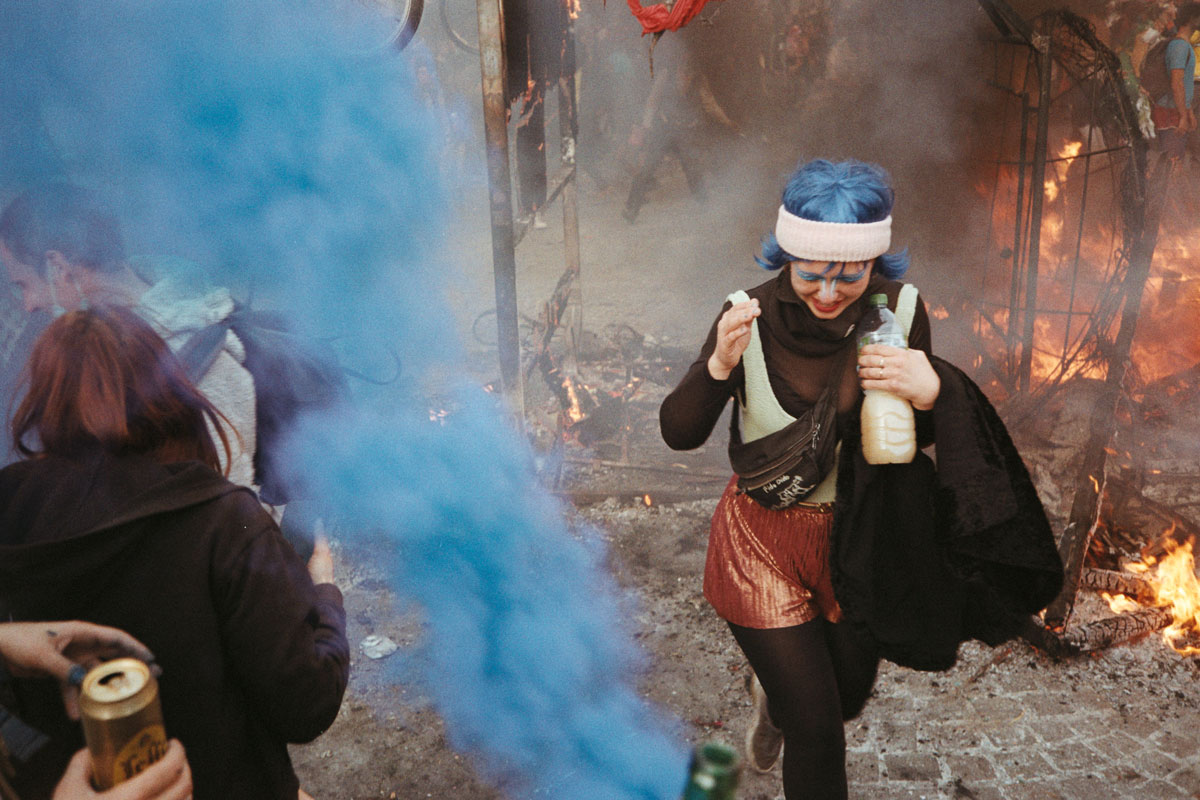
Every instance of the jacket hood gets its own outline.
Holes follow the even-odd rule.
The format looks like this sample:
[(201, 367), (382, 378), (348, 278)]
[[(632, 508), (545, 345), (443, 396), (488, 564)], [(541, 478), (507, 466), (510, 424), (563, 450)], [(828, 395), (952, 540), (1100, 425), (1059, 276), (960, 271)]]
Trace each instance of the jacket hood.
[(76, 578), (105, 568), (154, 527), (135, 523), (153, 516), (201, 504), (240, 489), (197, 461), (163, 464), (138, 456), (117, 457), (99, 450), (75, 458), (45, 457), (18, 462), (0, 470), (0, 585), (7, 591), (31, 583), (70, 585)]
[(190, 282), (173, 277), (168, 277), (154, 284), (139, 299), (137, 311), (168, 337), (188, 335), (208, 326), (225, 320), (235, 309), (235, 303), (228, 289), (221, 287), (198, 287)]

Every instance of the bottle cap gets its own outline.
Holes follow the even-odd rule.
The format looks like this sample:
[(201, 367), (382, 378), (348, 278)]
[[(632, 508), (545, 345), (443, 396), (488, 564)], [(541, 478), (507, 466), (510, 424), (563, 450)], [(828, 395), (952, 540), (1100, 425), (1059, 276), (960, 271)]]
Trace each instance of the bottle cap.
[(886, 307), (888, 303), (888, 298), (886, 294), (882, 293), (870, 295), (868, 299), (868, 305), (879, 307)]

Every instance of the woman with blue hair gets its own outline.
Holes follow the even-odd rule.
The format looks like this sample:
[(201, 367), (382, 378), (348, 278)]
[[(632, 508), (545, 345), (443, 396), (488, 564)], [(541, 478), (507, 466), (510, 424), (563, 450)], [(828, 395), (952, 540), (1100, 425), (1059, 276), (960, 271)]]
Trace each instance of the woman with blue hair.
[[(726, 303), (692, 369), (661, 406), (663, 439), (674, 449), (694, 449), (707, 439), (730, 397), (739, 397), (735, 436), (750, 442), (817, 407), (824, 395), (840, 429), (853, 422), (862, 388), (887, 388), (911, 401), (916, 409), (930, 409), (939, 393), (938, 377), (929, 365), (930, 329), (923, 302), (913, 306), (909, 351), (874, 345), (860, 357), (858, 374), (847, 367), (854, 354), (853, 330), (870, 294), (885, 293), (895, 308), (908, 264), (907, 252), (889, 253), (893, 192), (882, 169), (864, 162), (815, 160), (799, 167), (786, 184), (774, 232), (765, 237), (759, 264), (780, 274)], [(760, 771), (770, 770), (782, 751), (785, 797), (846, 797), (843, 721), (859, 714), (873, 685), (878, 659), (874, 646), (838, 623), (842, 614), (832, 589), (829, 561), (836, 473), (830, 464), (807, 494), (785, 508), (767, 507), (739, 490), (737, 477), (730, 481), (714, 515), (704, 581), (705, 596), (726, 621), (753, 668), (756, 721), (747, 739), (748, 759)], [(766, 392), (787, 414), (774, 426), (754, 385), (765, 361)], [(742, 363), (753, 339), (756, 364)]]
[[(703, 592), (730, 629), (753, 669), (754, 720), (746, 736), (747, 760), (760, 771), (770, 770), (783, 752), (783, 784), (786, 798), (847, 798), (844, 721), (859, 715), (871, 691), (880, 657), (918, 669), (943, 670), (953, 665), (960, 642), (974, 637), (994, 645), (1011, 637), (1057, 594), (1063, 572), (1051, 530), (1032, 483), (999, 418), (969, 376), (930, 353), (930, 323), (916, 288), (899, 282), (908, 267), (907, 252), (890, 253), (893, 192), (883, 169), (863, 162), (814, 160), (799, 166), (786, 184), (773, 233), (765, 237), (759, 264), (779, 274), (751, 290), (730, 294), (693, 365), (659, 410), (662, 435), (672, 449), (692, 449), (704, 444), (731, 397), (737, 399), (731, 419), (730, 458), (735, 472), (713, 513)], [(858, 412), (864, 391), (877, 389), (905, 398), (915, 409), (918, 446), (937, 443), (940, 472), (922, 451), (906, 464), (871, 465), (864, 460)], [(908, 349), (870, 343), (856, 352), (854, 330), (873, 295), (884, 295), (908, 333)]]

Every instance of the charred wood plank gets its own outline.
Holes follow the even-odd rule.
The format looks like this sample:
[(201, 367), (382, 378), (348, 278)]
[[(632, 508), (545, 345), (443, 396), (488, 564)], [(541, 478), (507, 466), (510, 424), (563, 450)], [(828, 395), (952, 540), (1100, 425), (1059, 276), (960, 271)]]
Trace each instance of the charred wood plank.
[(1079, 649), (1068, 641), (1064, 636), (1049, 629), (1036, 617), (1031, 617), (1026, 620), (1019, 634), (1021, 638), (1036, 648), (1056, 659), (1061, 659), (1080, 654)]
[[(1072, 612), (1082, 573), (1084, 560), (1099, 521), (1100, 500), (1103, 495), (1103, 482), (1106, 478), (1106, 446), (1111, 435), (1113, 422), (1109, 421), (1097, 424), (1087, 442), (1080, 477), (1077, 481), (1069, 522), (1058, 542), (1059, 552), (1064, 564), (1064, 580), (1061, 592), (1046, 610), (1046, 624), (1052, 628), (1062, 630), (1066, 625)], [(1106, 393), (1097, 404), (1093, 419), (1111, 420), (1115, 413), (1115, 399)]]
[(1063, 637), (1068, 644), (1082, 652), (1100, 650), (1128, 640), (1140, 635), (1161, 630), (1173, 622), (1173, 614), (1169, 608), (1155, 607), (1107, 618), (1082, 625), (1066, 632)]
[(1122, 286), (1124, 301), (1118, 332), (1109, 355), (1109, 366), (1103, 390), (1097, 400), (1093, 417), (1095, 424), (1085, 448), (1083, 463), (1073, 500), (1070, 521), (1059, 542), (1059, 551), (1064, 563), (1064, 582), (1062, 590), (1046, 610), (1046, 624), (1055, 629), (1064, 629), (1073, 610), (1085, 558), (1098, 523), (1105, 479), (1106, 451), (1116, 426), (1116, 410), (1127, 371), (1130, 349), (1137, 326), (1141, 302), (1157, 240), (1160, 218), (1171, 176), (1172, 159), (1160, 158), (1147, 182), (1141, 234), (1133, 243), (1128, 268)]
[(1144, 603), (1154, 601), (1156, 593), (1150, 582), (1136, 575), (1111, 570), (1093, 569), (1085, 569), (1081, 576), (1080, 587), (1112, 594), (1123, 594)]

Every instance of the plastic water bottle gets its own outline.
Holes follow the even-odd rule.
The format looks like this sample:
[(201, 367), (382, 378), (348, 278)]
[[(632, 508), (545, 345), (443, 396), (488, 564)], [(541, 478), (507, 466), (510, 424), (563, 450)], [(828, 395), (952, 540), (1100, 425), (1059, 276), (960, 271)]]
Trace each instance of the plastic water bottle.
[[(866, 390), (861, 411), (861, 429), (863, 452), (866, 461), (871, 464), (910, 463), (916, 452), (915, 422), (911, 404), (906, 400), (884, 390)], [(858, 350), (869, 344), (882, 344), (907, 349), (906, 334), (887, 305), (887, 295), (875, 294), (868, 298), (868, 307), (857, 326)]]

